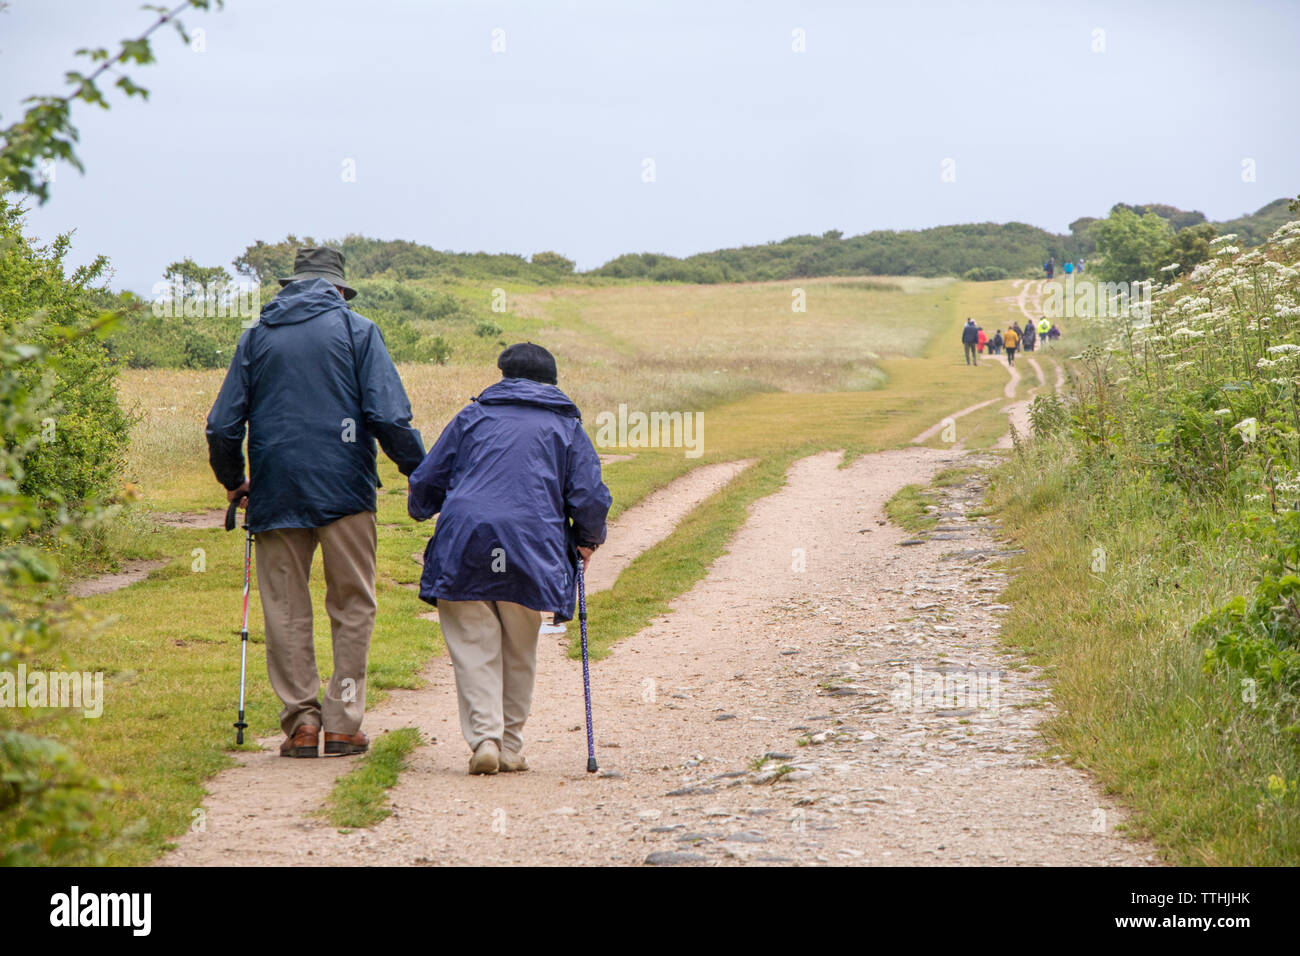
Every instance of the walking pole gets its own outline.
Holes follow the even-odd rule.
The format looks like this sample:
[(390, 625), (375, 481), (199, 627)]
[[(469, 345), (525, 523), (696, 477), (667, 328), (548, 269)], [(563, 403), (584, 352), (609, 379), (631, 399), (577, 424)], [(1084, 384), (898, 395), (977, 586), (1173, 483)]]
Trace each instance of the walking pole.
[(583, 558), (578, 557), (578, 576), (579, 619), (580, 627), (587, 743), (587, 773), (595, 773), (598, 769), (594, 751), (591, 698), (588, 657), (587, 613), (585, 595), (585, 570)]
[[(248, 726), (245, 720), (245, 690), (246, 658), (249, 635), (248, 622), (251, 570), (251, 560), (253, 536), (247, 529), (247, 521), (245, 521), (246, 536), (245, 547), (243, 600), (243, 611), (241, 635), (241, 650), (239, 700), (237, 721), (233, 724), (236, 729), (236, 745), (244, 743), (244, 731)], [(231, 503), (226, 516), (225, 527), (227, 531), (235, 529), (238, 506), (238, 500)]]

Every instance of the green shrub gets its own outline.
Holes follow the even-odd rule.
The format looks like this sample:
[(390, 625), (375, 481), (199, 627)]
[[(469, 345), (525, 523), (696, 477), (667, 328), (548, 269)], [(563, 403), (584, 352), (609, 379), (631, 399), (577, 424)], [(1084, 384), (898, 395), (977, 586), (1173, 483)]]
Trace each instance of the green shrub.
[(95, 846), (94, 820), (96, 804), (113, 788), (104, 780), (91, 776), (73, 753), (54, 740), (0, 728), (0, 866), (81, 865), (100, 863), (103, 852)]
[(1300, 607), (1300, 577), (1289, 573), (1279, 578), (1267, 574), (1259, 581), (1249, 599), (1239, 595), (1198, 621), (1192, 631), (1194, 637), (1209, 645), (1205, 652), (1206, 671), (1236, 677), (1242, 682), (1242, 701), (1248, 705), (1262, 702), (1280, 729), (1290, 733), (1300, 733)]
[(1089, 232), (1095, 240), (1101, 261), (1093, 264), (1092, 269), (1105, 282), (1132, 282), (1145, 280), (1157, 275), (1159, 270), (1169, 263), (1168, 254), (1174, 233), (1168, 221), (1151, 211), (1140, 216), (1127, 207), (1116, 205), (1106, 219), (1097, 220), (1089, 228)]
[[(226, 368), (244, 328), (242, 317), (156, 316), (148, 303), (128, 293), (115, 297), (100, 292), (98, 301), (102, 307), (122, 309), (124, 316), (106, 340), (107, 353), (120, 364), (132, 368)], [(395, 361), (445, 363), (451, 355), (451, 347), (443, 337), (429, 334), (434, 323), (469, 322), (473, 311), (458, 296), (420, 286), (388, 280), (360, 280), (354, 283), (359, 295), (349, 303), (354, 310), (378, 326)], [(269, 301), (279, 289), (265, 286), (261, 301)]]
[(469, 309), (457, 296), (434, 289), (412, 284), (385, 280), (359, 280), (354, 283), (359, 295), (349, 304), (355, 310), (378, 323), (377, 315), (382, 315), (386, 320), (401, 321), (425, 320), (436, 321), (461, 318)]
[[(13, 679), (19, 664), (55, 661), (62, 620), (59, 594), (53, 589), (58, 569), (46, 546), (78, 521), (96, 517), (87, 499), (114, 488), (127, 427), (112, 390), (115, 371), (96, 335), (101, 322), (90, 307), (84, 286), (104, 267), (101, 260), (65, 279), (61, 268), (68, 241), (62, 237), (47, 249), (33, 249), (22, 236), (20, 212), (0, 199), (0, 420), (4, 432), (0, 447), (0, 669)], [(90, 848), (88, 820), (108, 786), (89, 775), (71, 752), (53, 740), (34, 735), (58, 729), (46, 711), (0, 705), (0, 864), (94, 863), (99, 858)]]
[[(40, 348), (50, 361), (25, 363), (13, 370), (22, 388), (29, 391), (48, 386), (50, 398), (37, 440), (22, 463), (18, 491), (42, 502), (48, 510), (64, 506), (76, 508), (89, 501), (105, 498), (117, 491), (129, 436), (129, 421), (118, 404), (115, 386), (118, 367), (94, 327), (100, 315), (88, 285), (102, 276), (108, 262), (101, 257), (65, 278), (63, 261), (69, 246), (68, 236), (60, 236), (47, 248), (32, 248), (21, 235), (21, 211), (0, 199), (0, 327), (6, 335), (18, 335), (28, 346)], [(2, 437), (7, 446), (20, 445), (25, 438), (5, 420)]]
[(1060, 433), (1065, 429), (1069, 421), (1068, 406), (1064, 400), (1054, 395), (1042, 395), (1034, 398), (1029, 409), (1029, 416), (1032, 432), (1035, 437), (1043, 437)]
[(963, 278), (968, 281), (992, 281), (1003, 280), (1009, 277), (1009, 273), (1005, 268), (994, 266), (982, 266), (972, 268), (963, 273)]
[(1242, 702), (1252, 705), (1261, 704), (1278, 729), (1300, 734), (1300, 512), (1291, 510), (1270, 519), (1257, 519), (1242, 526), (1266, 557), (1261, 563), (1258, 582), (1249, 597), (1238, 595), (1197, 622), (1191, 633), (1208, 646), (1205, 652), (1205, 671), (1235, 678), (1242, 684)]
[(403, 361), (427, 363), (441, 365), (445, 365), (452, 355), (452, 347), (440, 336), (422, 336), (413, 348), (405, 350), (403, 354), (398, 360)]

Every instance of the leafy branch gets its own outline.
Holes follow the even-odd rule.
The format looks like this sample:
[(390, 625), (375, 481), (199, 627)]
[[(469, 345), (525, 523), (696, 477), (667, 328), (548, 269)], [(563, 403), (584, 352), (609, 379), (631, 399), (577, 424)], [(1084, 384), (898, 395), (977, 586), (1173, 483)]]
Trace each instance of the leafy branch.
[(71, 121), (71, 106), (78, 101), (108, 109), (110, 105), (99, 85), (101, 78), (110, 71), (118, 77), (114, 83), (127, 97), (137, 96), (147, 99), (149, 91), (115, 68), (127, 64), (143, 66), (155, 61), (149, 38), (159, 29), (170, 22), (187, 45), (191, 40), (178, 16), (188, 8), (209, 10), (214, 2), (219, 8), (224, 0), (186, 0), (173, 8), (151, 5), (142, 7), (158, 14), (158, 18), (140, 36), (123, 40), (116, 54), (103, 47), (78, 49), (75, 53), (98, 65), (88, 73), (72, 70), (65, 72), (65, 80), (74, 88), (64, 96), (32, 96), (23, 101), (29, 106), (23, 118), (4, 130), (0, 144), (0, 189), (34, 197), (43, 205), (49, 198), (48, 183), (41, 169), (42, 162), (65, 161), (83, 173), (85, 168), (74, 150), (80, 135)]

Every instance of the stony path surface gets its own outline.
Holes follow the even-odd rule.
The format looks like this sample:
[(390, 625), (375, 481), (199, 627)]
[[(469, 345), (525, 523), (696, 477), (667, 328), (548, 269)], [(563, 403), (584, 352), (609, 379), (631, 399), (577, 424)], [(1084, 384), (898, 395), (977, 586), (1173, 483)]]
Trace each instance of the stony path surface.
[(1037, 726), (1052, 708), (1043, 675), (1005, 652), (996, 640), (1004, 575), (990, 566), (1000, 555), (987, 519), (969, 516), (982, 495), (978, 480), (948, 491), (939, 528), (914, 539), (884, 521), (883, 504), (897, 489), (948, 465), (986, 463), (948, 450), (917, 448), (869, 455), (842, 469), (834, 452), (796, 462), (782, 491), (756, 503), (730, 549), (664, 619), (616, 646), (610, 657), (592, 667), (600, 776), (584, 773), (580, 666), (565, 657), (561, 640), (543, 638), (536, 705), (527, 736), (532, 773), (467, 778), (449, 664), (434, 660), (428, 689), (396, 695), (368, 720), (376, 726), (414, 724), (429, 738), (391, 795), (394, 815), (371, 830), (343, 834), (305, 815), (323, 796), (341, 761), (290, 761), (260, 754), (213, 781), (206, 832), (187, 835), (164, 863), (487, 864), (1141, 864), (1151, 851), (1115, 834), (1122, 815), (1084, 775), (1046, 753)]

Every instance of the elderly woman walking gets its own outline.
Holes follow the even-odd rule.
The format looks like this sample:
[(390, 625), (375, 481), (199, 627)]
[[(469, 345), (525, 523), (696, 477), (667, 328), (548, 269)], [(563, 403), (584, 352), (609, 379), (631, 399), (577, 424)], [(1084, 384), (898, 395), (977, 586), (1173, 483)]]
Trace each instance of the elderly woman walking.
[(557, 387), (556, 361), (547, 350), (530, 342), (509, 346), (497, 359), (503, 379), (487, 388), (449, 423), (431, 451), (410, 477), (408, 511), (416, 521), (439, 515), (435, 531), (425, 550), (420, 598), (438, 607), (439, 621), (455, 674), (462, 732), (473, 753), (468, 767), (471, 775), (527, 770), (521, 735), (531, 707), (536, 671), (537, 644), (542, 612), (551, 611), (559, 623), (573, 618), (578, 556), (587, 561), (605, 538), (611, 495), (601, 479), (600, 462), (574, 403)]

